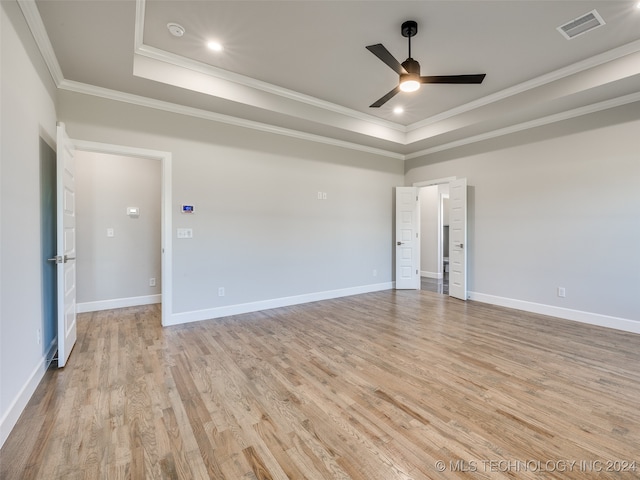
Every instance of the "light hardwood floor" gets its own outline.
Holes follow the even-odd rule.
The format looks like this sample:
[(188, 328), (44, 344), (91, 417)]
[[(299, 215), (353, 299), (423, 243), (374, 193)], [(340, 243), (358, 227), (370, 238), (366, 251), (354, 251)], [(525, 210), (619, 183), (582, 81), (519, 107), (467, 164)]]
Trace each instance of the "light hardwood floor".
[(157, 305), (79, 315), (79, 338), (66, 368), (48, 372), (0, 453), (1, 479), (134, 479), (157, 478), (196, 479), (351, 479), (374, 480), (456, 478), (640, 478), (640, 336), (472, 302), (463, 302), (425, 291), (386, 291), (161, 329)]

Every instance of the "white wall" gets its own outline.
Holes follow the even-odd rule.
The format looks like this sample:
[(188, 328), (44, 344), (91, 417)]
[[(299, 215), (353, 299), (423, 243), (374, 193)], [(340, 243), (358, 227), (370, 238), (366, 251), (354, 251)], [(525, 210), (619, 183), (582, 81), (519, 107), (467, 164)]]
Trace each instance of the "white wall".
[(0, 132), (1, 169), (0, 262), (0, 445), (5, 440), (44, 373), (45, 346), (37, 343), (37, 330), (43, 328), (43, 315), (41, 273), (40, 196), (39, 185), (40, 137), (53, 146), (55, 135), (56, 113), (54, 84), (39, 54), (16, 3), (3, 0), (0, 4), (1, 115)]
[[(406, 167), (406, 184), (450, 176), (467, 177), (469, 186), (469, 289), (474, 299), (640, 332), (640, 166), (637, 136), (640, 129), (640, 105), (636, 103), (549, 126), (408, 161)], [(566, 298), (557, 297), (557, 286), (566, 288)]]
[[(83, 151), (76, 151), (77, 244), (77, 297), (78, 311), (88, 311), (134, 305), (160, 302), (161, 265), (161, 162), (157, 160)], [(127, 207), (138, 207), (140, 214), (132, 217), (127, 215)], [(156, 279), (156, 286), (149, 286), (150, 277)], [(114, 237), (107, 237), (107, 229), (113, 229)]]
[[(393, 187), (404, 183), (403, 162), (362, 152), (281, 136), (74, 93), (60, 92), (60, 119), (66, 123), (70, 136), (77, 139), (172, 152), (173, 296), (173, 322), (194, 320), (285, 303), (302, 301), (392, 287)], [(193, 228), (193, 239), (176, 239), (176, 228)], [(195, 204), (196, 214), (189, 216), (179, 213), (182, 203)], [(327, 200), (318, 200), (317, 192), (327, 192)], [(225, 296), (217, 295), (220, 287), (225, 288)]]

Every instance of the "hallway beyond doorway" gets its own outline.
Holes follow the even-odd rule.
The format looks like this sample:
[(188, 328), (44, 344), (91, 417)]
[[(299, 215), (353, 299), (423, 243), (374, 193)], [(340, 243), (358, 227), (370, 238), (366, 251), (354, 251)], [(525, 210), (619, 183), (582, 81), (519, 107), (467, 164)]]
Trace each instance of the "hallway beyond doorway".
[(421, 277), (421, 290), (429, 291), (442, 294), (449, 295), (449, 272), (445, 271), (443, 278), (439, 279), (425, 277)]

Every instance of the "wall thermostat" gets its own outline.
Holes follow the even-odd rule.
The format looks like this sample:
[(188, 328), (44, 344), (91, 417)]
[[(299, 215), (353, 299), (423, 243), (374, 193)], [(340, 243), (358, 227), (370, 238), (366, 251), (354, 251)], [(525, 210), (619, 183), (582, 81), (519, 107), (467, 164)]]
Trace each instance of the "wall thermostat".
[(185, 214), (192, 214), (195, 212), (195, 208), (194, 205), (189, 205), (183, 204), (181, 208), (182, 213)]

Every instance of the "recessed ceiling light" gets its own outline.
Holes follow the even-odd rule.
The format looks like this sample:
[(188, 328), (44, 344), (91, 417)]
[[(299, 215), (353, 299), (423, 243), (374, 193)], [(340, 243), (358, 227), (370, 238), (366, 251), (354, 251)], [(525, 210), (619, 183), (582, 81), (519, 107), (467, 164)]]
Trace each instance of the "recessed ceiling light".
[(214, 41), (210, 41), (207, 43), (207, 47), (211, 50), (216, 51), (218, 52), (223, 50), (223, 47), (221, 43)]
[(184, 35), (185, 31), (184, 27), (176, 23), (168, 23), (167, 26), (168, 29), (171, 34), (176, 37), (181, 37)]
[(640, 3), (639, 1), (636, 5), (636, 8), (640, 9)]
[(395, 107), (393, 111), (396, 114), (401, 114), (405, 111), (404, 110), (402, 107), (398, 106), (399, 107)]

